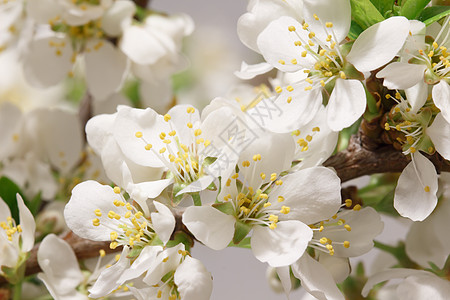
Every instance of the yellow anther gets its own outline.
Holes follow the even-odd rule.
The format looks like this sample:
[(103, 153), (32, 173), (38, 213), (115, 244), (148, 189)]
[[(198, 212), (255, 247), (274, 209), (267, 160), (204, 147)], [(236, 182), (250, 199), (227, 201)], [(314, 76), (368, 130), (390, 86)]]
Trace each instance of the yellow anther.
[(187, 113), (194, 113), (195, 112), (195, 108), (191, 107), (188, 107), (187, 109)]
[(161, 298), (162, 296), (162, 291), (160, 290), (158, 290), (157, 294), (157, 298)]
[(311, 130), (314, 132), (320, 132), (320, 127), (315, 127)]
[(228, 179), (226, 183), (226, 186), (230, 186), (231, 182), (231, 179)]
[(410, 147), (409, 149), (411, 153), (415, 153), (417, 151), (415, 147)]
[(434, 51), (432, 50), (426, 55), (431, 58), (432, 57), (434, 56)]
[(289, 26), (288, 29), (290, 32), (296, 31), (296, 28), (293, 26)]
[(110, 243), (110, 249), (116, 249), (118, 246), (118, 242), (114, 242), (116, 241)]
[(102, 215), (101, 210), (99, 209), (95, 209), (94, 212), (96, 216), (101, 217)]
[(345, 79), (346, 79), (346, 76), (344, 72), (342, 71), (340, 71), (340, 78)]
[(295, 65), (297, 64), (297, 60), (295, 58), (291, 60), (291, 62), (294, 66)]
[(319, 52), (320, 57), (321, 56), (324, 56), (326, 54), (326, 50), (325, 49), (321, 49)]
[(313, 14), (313, 16), (315, 20), (319, 20), (319, 17), (315, 14)]
[(278, 196), (277, 200), (278, 202), (282, 202), (286, 199), (282, 196)]
[(132, 213), (129, 211), (127, 211), (124, 216), (125, 218), (129, 218), (130, 217)]
[(426, 192), (430, 192), (430, 187), (429, 186), (425, 186), (424, 191)]
[(312, 46), (316, 46), (315, 45), (310, 39), (308, 42), (308, 45), (312, 47)]
[(144, 148), (148, 151), (149, 150), (153, 147), (152, 146), (151, 144), (147, 144)]
[(268, 202), (264, 204), (263, 207), (266, 208), (272, 205), (270, 204), (272, 203)]
[(328, 239), (325, 237), (323, 237), (318, 241), (322, 244), (327, 244)]
[(386, 122), (384, 125), (384, 129), (387, 131), (391, 130), (390, 129), (390, 127), (389, 123)]
[(283, 183), (283, 181), (282, 180), (278, 180), (274, 183), (277, 185), (282, 185)]
[(194, 130), (194, 135), (197, 136), (201, 135), (202, 134), (202, 130), (201, 129), (198, 129)]
[(352, 200), (350, 199), (346, 199), (345, 202), (346, 207), (351, 207), (352, 205)]
[(169, 132), (169, 136), (175, 136), (176, 135), (176, 131), (174, 130), (173, 130)]
[(291, 103), (292, 99), (292, 98), (290, 95), (287, 99), (287, 103)]
[(304, 152), (308, 150), (309, 149), (308, 146), (306, 146), (302, 148), (301, 152)]
[(268, 195), (264, 193), (261, 193), (259, 197), (262, 199), (268, 199)]
[(161, 148), (159, 151), (160, 154), (163, 154), (166, 150), (166, 148)]
[(351, 229), (350, 225), (346, 224), (345, 226), (344, 224), (344, 228), (348, 231), (351, 231)]
[(400, 107), (396, 106), (394, 109), (394, 110), (396, 113), (400, 112)]
[(305, 30), (309, 27), (309, 24), (305, 22), (302, 27), (304, 31)]
[(263, 181), (266, 177), (266, 174), (262, 172), (260, 175), (260, 176)]
[(301, 55), (302, 57), (306, 57), (308, 52), (305, 50), (306, 51), (302, 51)]
[(248, 161), (243, 161), (242, 164), (243, 167), (249, 167), (250, 166), (250, 162)]
[(120, 254), (116, 254), (115, 256), (115, 260), (116, 262), (120, 260), (121, 255)]
[(162, 143), (169, 144), (171, 143), (171, 140), (166, 139), (162, 141), (164, 142)]
[(135, 133), (135, 135), (137, 138), (141, 138), (143, 136), (142, 132), (139, 131)]
[(113, 230), (110, 234), (110, 238), (112, 242), (113, 241), (117, 239), (118, 237), (118, 233), (114, 231)]
[(261, 160), (261, 155), (259, 154), (255, 154), (257, 155), (254, 155), (252, 159), (256, 162), (257, 161)]
[(164, 140), (166, 136), (166, 133), (162, 132), (161, 132), (159, 136), (161, 140)]
[(294, 44), (296, 46), (301, 46), (302, 45), (301, 41), (295, 41)]
[(333, 246), (331, 244), (327, 244), (325, 247), (330, 251), (332, 251), (333, 250)]
[(270, 176), (270, 180), (273, 181), (275, 181), (277, 177), (277, 173), (272, 173)]
[(310, 32), (308, 35), (308, 36), (311, 40), (314, 36), (315, 38), (315, 33), (314, 32)]
[(285, 65), (285, 61), (280, 59), (279, 61), (278, 59), (278, 63), (282, 65)]
[(99, 253), (100, 257), (104, 257), (106, 254), (105, 250), (101, 249), (100, 248)]
[(281, 93), (282, 92), (282, 88), (279, 86), (278, 85), (275, 89), (275, 90), (277, 93)]
[(333, 23), (331, 22), (326, 22), (326, 27), (330, 28), (333, 27)]
[(187, 125), (188, 128), (192, 128), (193, 126), (191, 122), (188, 122)]
[(312, 138), (312, 136), (310, 135), (308, 135), (304, 138), (309, 142), (311, 142)]
[(277, 225), (276, 223), (271, 223), (269, 226), (269, 228), (273, 230), (274, 229), (278, 226)]
[(167, 123), (170, 119), (171, 121), (171, 116), (169, 114), (165, 114), (164, 117), (164, 119)]
[(21, 225), (20, 224), (16, 226), (18, 227), (16, 227), (18, 232), (21, 233), (22, 231)]
[(290, 211), (290, 207), (284, 206), (283, 205), (280, 211), (280, 212), (284, 214), (288, 214)]
[(307, 86), (309, 87), (305, 87), (304, 90), (307, 91), (312, 90), (312, 86)]
[(289, 85), (289, 86), (286, 87), (286, 91), (287, 89), (290, 93), (291, 92), (295, 89), (293, 87)]
[(345, 248), (349, 248), (350, 246), (350, 242), (348, 241), (344, 241), (343, 245)]
[(299, 136), (301, 132), (299, 131), (301, 130), (294, 130), (292, 133), (292, 135)]
[(204, 142), (204, 146), (206, 147), (210, 145), (211, 143), (211, 141), (207, 140)]
[(270, 215), (269, 216), (269, 221), (272, 222), (278, 222), (278, 216), (272, 214)]
[(121, 191), (120, 187), (116, 186), (115, 186), (113, 190), (115, 192), (113, 193), (120, 194), (121, 192)]
[(304, 80), (310, 84), (313, 84), (313, 82), (311, 78), (307, 78)]
[(164, 263), (168, 261), (169, 259), (169, 257), (167, 257), (163, 259), (163, 261)]
[(236, 173), (230, 177), (233, 179), (237, 179), (239, 175), (240, 174)]
[(93, 225), (95, 226), (99, 226), (100, 224), (100, 220), (97, 218), (96, 218), (92, 220)]
[(361, 205), (360, 204), (356, 204), (353, 209), (353, 210), (357, 211), (361, 210)]

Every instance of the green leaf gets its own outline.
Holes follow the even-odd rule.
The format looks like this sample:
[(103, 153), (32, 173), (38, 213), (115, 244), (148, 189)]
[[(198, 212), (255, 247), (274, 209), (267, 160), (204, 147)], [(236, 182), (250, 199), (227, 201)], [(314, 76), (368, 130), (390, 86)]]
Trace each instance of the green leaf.
[(383, 16), (386, 16), (386, 12), (391, 11), (395, 2), (395, 0), (371, 0), (372, 3)]
[(173, 239), (168, 241), (167, 246), (168, 247), (173, 247), (181, 243), (183, 243), (185, 246), (185, 250), (189, 252), (194, 243), (191, 237), (186, 233), (181, 231), (177, 231), (174, 236)]
[(12, 218), (15, 220), (16, 224), (19, 224), (19, 214), (16, 195), (17, 193), (21, 194), (24, 199), (25, 204), (26, 203), (25, 199), (22, 194), (20, 188), (12, 181), (8, 178), (4, 176), (0, 178), (0, 197), (5, 201), (9, 208), (10, 209)]
[(384, 20), (385, 19), (383, 16), (373, 4), (370, 0), (351, 0), (350, 3), (351, 3), (352, 19), (364, 30), (371, 26)]
[(241, 242), (247, 235), (251, 230), (252, 227), (240, 221), (236, 221), (235, 226), (235, 232), (233, 238), (233, 243), (237, 244)]
[(133, 106), (138, 108), (141, 107), (140, 93), (139, 91), (141, 83), (137, 80), (128, 80), (130, 81), (126, 81), (122, 89), (122, 93), (129, 99)]
[(351, 25), (348, 36), (349, 36), (350, 39), (355, 40), (356, 40), (359, 35), (363, 32), (363, 30), (356, 22), (352, 20), (351, 23)]
[(216, 203), (212, 205), (215, 208), (224, 213), (228, 215), (234, 215), (234, 208), (231, 202), (224, 202), (222, 203)]
[(450, 6), (431, 6), (433, 7), (428, 7), (424, 9), (418, 18), (418, 20), (423, 22), (428, 26), (444, 17), (445, 17), (450, 14)]
[(242, 240), (242, 241), (237, 244), (236, 245), (233, 241), (227, 246), (230, 247), (236, 247), (240, 248), (251, 249), (251, 238), (249, 237), (247, 237)]
[(196, 193), (190, 193), (191, 197), (193, 198), (193, 202), (195, 206), (200, 206), (202, 205), (201, 198), (198, 192)]
[(42, 200), (41, 197), (41, 192), (39, 192), (28, 204), (27, 202), (27, 206), (30, 210), (30, 212), (34, 215), (32, 216), (36, 216), (39, 211), (39, 209), (41, 205)]
[(406, 0), (402, 6), (400, 11), (400, 15), (404, 16), (410, 20), (417, 19), (427, 5), (431, 0)]

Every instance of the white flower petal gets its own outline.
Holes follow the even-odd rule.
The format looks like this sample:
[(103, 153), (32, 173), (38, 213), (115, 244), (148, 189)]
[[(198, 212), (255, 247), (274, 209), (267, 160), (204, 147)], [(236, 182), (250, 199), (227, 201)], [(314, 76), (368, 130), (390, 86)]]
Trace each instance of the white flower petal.
[(89, 297), (93, 298), (97, 298), (105, 296), (117, 288), (118, 285), (117, 282), (123, 273), (129, 266), (130, 261), (127, 257), (130, 250), (130, 247), (125, 246), (120, 256), (120, 258), (115, 264), (110, 267), (103, 270), (93, 286), (89, 290)]
[[(302, 29), (302, 25), (296, 20), (290, 17), (283, 16), (276, 20), (271, 22), (261, 33), (258, 37), (257, 44), (265, 60), (274, 67), (284, 72), (294, 72), (304, 68), (310, 68), (316, 60), (308, 53), (305, 58), (300, 55), (304, 46), (296, 46), (294, 42), (299, 40), (297, 34), (301, 36), (304, 40), (308, 40), (308, 32)], [(293, 25), (296, 29), (296, 32), (291, 32), (288, 28)], [(291, 63), (295, 59), (297, 63)]]
[(174, 230), (175, 226), (175, 219), (170, 209), (160, 202), (154, 201), (153, 203), (158, 211), (157, 213), (151, 213), (151, 217), (154, 229), (158, 236), (165, 245), (170, 238)]
[[(335, 43), (339, 43), (345, 39), (349, 31), (351, 22), (351, 8), (349, 0), (334, 0), (332, 3), (328, 0), (304, 0), (304, 12), (305, 22), (309, 24), (311, 30), (315, 33), (317, 38), (322, 41), (325, 41), (330, 32), (325, 31), (324, 27), (325, 22), (332, 22), (333, 26), (332, 28), (337, 39)], [(318, 16), (319, 20), (314, 19), (314, 14)], [(332, 8), (329, 6), (332, 5)]]
[(53, 290), (60, 294), (67, 294), (75, 290), (82, 281), (83, 281), (84, 277), (79, 267), (77, 259), (74, 252), (68, 243), (51, 233), (44, 238), (39, 247), (37, 257), (39, 265), (45, 274), (47, 280), (44, 282), (47, 286), (51, 286)]
[(437, 108), (438, 107), (441, 111), (442, 115), (449, 124), (450, 122), (450, 86), (445, 80), (441, 80), (437, 85), (433, 86), (432, 93), (433, 100)]
[(16, 106), (8, 102), (1, 104), (0, 111), (0, 142), (2, 146), (0, 149), (0, 160), (4, 161), (3, 160), (15, 152), (17, 148), (21, 143), (23, 139), (20, 135), (21, 131), (22, 123), (22, 113), (20, 109)]
[(193, 182), (186, 187), (184, 188), (175, 195), (178, 196), (184, 193), (200, 192), (200, 191), (204, 190), (214, 181), (215, 177), (208, 175), (204, 175), (199, 179)]
[(327, 118), (328, 126), (334, 131), (339, 131), (352, 125), (364, 113), (366, 106), (366, 96), (364, 88), (361, 82), (357, 80), (346, 80), (338, 78), (328, 103), (327, 108)]
[[(31, 42), (29, 52), (25, 55), (24, 66), (24, 73), (26, 78), (29, 83), (37, 87), (44, 88), (55, 85), (64, 79), (72, 68), (72, 64), (71, 60), (73, 53), (71, 47), (71, 43), (67, 38), (51, 37), (38, 39)], [(54, 47), (49, 45), (63, 45), (63, 47)]]
[(103, 15), (101, 20), (101, 24), (102, 28), (108, 36), (117, 36), (121, 35), (123, 29), (122, 27), (128, 23), (131, 23), (131, 19), (134, 14), (136, 9), (136, 5), (132, 1), (122, 0), (116, 0), (112, 5)]
[[(287, 297), (288, 300), (289, 298), (289, 294), (292, 288), (292, 284), (290, 272), (290, 267), (288, 266), (283, 266), (285, 267), (281, 267), (275, 268), (277, 276), (281, 282), (281, 284), (285, 293)], [(267, 267), (270, 268), (272, 267)]]
[(426, 271), (410, 269), (398, 268), (394, 268), (396, 269), (391, 269), (380, 272), (370, 277), (369, 278), (363, 288), (361, 295), (366, 298), (372, 288), (377, 284), (384, 281), (395, 278), (402, 278), (410, 276), (417, 275), (415, 276), (426, 274), (427, 272)]
[[(84, 181), (73, 188), (71, 198), (65, 208), (64, 215), (67, 225), (73, 232), (81, 237), (97, 241), (109, 241), (111, 229), (107, 228), (113, 226), (113, 228), (117, 227), (117, 223), (106, 215), (111, 211), (122, 214), (124, 209), (121, 207), (116, 207), (112, 202), (119, 197), (110, 186), (101, 184), (95, 181)], [(92, 222), (93, 218), (98, 218), (100, 221), (100, 226), (94, 226)], [(99, 217), (95, 215), (94, 210), (99, 209), (103, 215)], [(107, 227), (101, 225), (102, 223), (110, 225)]]
[(439, 113), (434, 120), (432, 125), (426, 129), (426, 133), (431, 139), (436, 149), (445, 159), (450, 160), (450, 124), (448, 120), (444, 118), (443, 113)]
[(231, 215), (227, 215), (212, 207), (207, 206), (199, 207), (192, 207), (187, 208), (182, 217), (182, 222), (196, 238), (210, 248), (216, 250), (224, 249), (231, 241), (233, 237), (235, 229), (234, 227), (236, 219)]
[(145, 246), (139, 255), (129, 268), (126, 268), (116, 283), (118, 285), (124, 284), (123, 283), (128, 280), (134, 279), (140, 276), (149, 269), (151, 265), (155, 263), (156, 256), (164, 249), (160, 246)]
[(264, 74), (272, 70), (274, 68), (271, 64), (263, 62), (261, 63), (250, 65), (243, 61), (241, 65), (241, 67), (240, 71), (235, 71), (234, 74), (239, 78), (244, 80), (248, 80), (253, 78), (259, 75)]
[(20, 225), (22, 229), (21, 237), (22, 239), (22, 245), (21, 250), (24, 252), (28, 252), (33, 248), (35, 240), (35, 236), (36, 224), (33, 216), (30, 211), (26, 206), (21, 196), (17, 193), (16, 195), (17, 199), (17, 203), (19, 211)]
[(394, 62), (387, 65), (387, 66), (377, 73), (376, 78), (384, 78), (383, 85), (390, 89), (403, 89), (410, 88), (422, 81), (424, 77), (424, 73), (427, 67), (426, 65), (418, 64), (412, 64), (401, 62)]
[(6, 221), (8, 217), (11, 217), (11, 213), (9, 207), (4, 200), (0, 197), (0, 222), (2, 222)]
[[(290, 207), (290, 212), (286, 216), (281, 215), (279, 220), (294, 219), (299, 220), (306, 224), (312, 224), (327, 219), (336, 213), (340, 207), (341, 203), (340, 186), (340, 180), (334, 172), (327, 168), (323, 167), (315, 167), (304, 169), (282, 177), (283, 184), (272, 191), (269, 195), (269, 199), (274, 209), (280, 209), (282, 205)], [(277, 202), (279, 196), (285, 197), (283, 202)]]
[[(418, 152), (413, 154), (413, 160), (405, 167), (398, 180), (397, 186), (395, 190), (394, 202), (394, 206), (401, 216), (407, 217), (414, 221), (421, 221), (430, 215), (436, 206), (437, 202), (437, 198), (436, 194), (438, 187), (437, 175), (434, 165), (426, 158)], [(428, 185), (429, 191), (424, 191)]]
[(350, 52), (347, 56), (347, 60), (351, 63), (361, 72), (367, 72), (379, 68), (393, 59), (403, 46), (410, 30), (410, 23), (405, 17), (395, 16), (373, 25), (361, 33), (354, 43)]
[(296, 277), (301, 280), (302, 287), (309, 293), (319, 300), (344, 300), (344, 297), (337, 287), (335, 282), (332, 276), (324, 266), (311, 257), (308, 253), (304, 253), (302, 257), (294, 264), (292, 266), (292, 270), (295, 276)]
[(301, 257), (313, 235), (312, 229), (300, 221), (292, 220), (287, 221), (280, 221), (275, 229), (271, 229), (267, 226), (254, 226), (251, 241), (251, 245), (252, 251), (256, 258), (262, 262), (267, 262), (270, 266), (275, 267), (287, 266), (293, 263)]
[(179, 265), (174, 275), (174, 281), (177, 286), (179, 294), (183, 300), (206, 300), (210, 299), (213, 287), (212, 276), (206, 269), (202, 263), (198, 260), (189, 256), (186, 256), (184, 261)]
[(450, 285), (449, 281), (441, 278), (432, 273), (428, 273), (420, 276), (412, 276), (408, 277), (398, 285), (397, 292), (401, 300), (416, 299), (423, 299), (444, 300), (448, 299), (448, 295), (450, 294)]
[(109, 96), (115, 91), (119, 90), (123, 80), (127, 63), (126, 56), (117, 48), (108, 41), (93, 40), (87, 43), (87, 48), (91, 50), (85, 54), (86, 70), (86, 80), (91, 94), (97, 99), (104, 99)]
[(420, 108), (424, 105), (428, 97), (428, 85), (422, 80), (421, 79), (418, 83), (410, 88), (405, 89), (405, 92), (408, 103), (411, 105), (411, 113), (417, 113)]
[(340, 283), (344, 281), (350, 273), (351, 269), (350, 263), (348, 258), (344, 257), (340, 257), (332, 256), (327, 253), (322, 252), (318, 252), (318, 260), (320, 264), (328, 270), (336, 283)]
[(147, 273), (143, 280), (147, 285), (154, 285), (159, 283), (162, 277), (171, 271), (175, 271), (179, 265), (182, 257), (180, 250), (183, 251), (185, 250), (184, 244), (180, 243), (175, 246), (170, 248), (166, 248), (164, 251), (160, 252), (154, 261), (154, 263), (148, 268)]

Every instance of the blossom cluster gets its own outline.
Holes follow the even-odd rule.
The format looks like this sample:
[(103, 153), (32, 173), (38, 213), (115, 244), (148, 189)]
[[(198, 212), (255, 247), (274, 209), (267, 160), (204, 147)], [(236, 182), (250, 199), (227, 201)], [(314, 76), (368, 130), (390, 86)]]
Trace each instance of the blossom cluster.
[[(195, 300), (210, 299), (213, 294), (213, 276), (191, 249), (198, 242), (215, 251), (231, 247), (248, 248), (259, 262), (267, 264), (269, 285), (287, 296), (300, 286), (314, 299), (395, 299), (446, 299), (450, 293), (450, 239), (447, 232), (450, 209), (450, 49), (450, 7), (426, 1), (328, 0), (249, 0), (247, 11), (238, 19), (237, 30), (240, 40), (263, 60), (256, 64), (243, 63), (234, 75), (246, 82), (211, 100), (205, 107), (177, 103), (176, 83), (184, 77), (177, 74), (190, 65), (182, 50), (183, 41), (195, 30), (192, 19), (186, 14), (169, 15), (152, 9), (148, 1), (112, 0), (7, 0), (0, 3), (0, 57), (12, 63), (16, 78), (0, 83), (0, 203), (0, 292), (15, 299), (27, 298), (25, 284), (46, 288), (29, 297), (33, 299), (49, 295), (55, 299), (144, 299)], [(411, 225), (405, 240), (394, 247), (375, 240), (384, 230), (383, 214), (389, 214)], [(374, 246), (389, 253), (370, 275), (360, 265), (352, 272), (353, 259), (370, 251)], [(373, 175), (367, 185), (343, 187), (343, 182), (364, 175)], [(27, 278), (34, 254), (41, 272)], [(357, 150), (366, 151), (361, 161), (353, 162)], [(378, 284), (396, 278), (404, 279), (394, 284)]]

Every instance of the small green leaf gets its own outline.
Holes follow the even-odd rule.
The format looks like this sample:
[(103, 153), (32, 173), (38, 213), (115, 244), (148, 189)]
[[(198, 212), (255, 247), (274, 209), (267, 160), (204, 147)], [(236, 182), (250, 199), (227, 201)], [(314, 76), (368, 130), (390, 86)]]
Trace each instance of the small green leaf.
[(234, 208), (231, 202), (224, 202), (222, 203), (216, 203), (212, 205), (215, 208), (224, 213), (228, 215), (234, 215)]
[(133, 247), (130, 251), (127, 256), (127, 258), (132, 259), (134, 259), (138, 257), (142, 251), (143, 249), (143, 247)]
[(194, 205), (196, 206), (200, 206), (202, 205), (201, 198), (198, 192), (196, 193), (190, 193), (190, 194), (193, 199)]
[(252, 227), (240, 221), (236, 221), (235, 226), (235, 232), (233, 238), (233, 243), (237, 244), (241, 242), (247, 235), (251, 230)]
[(351, 3), (352, 19), (364, 30), (371, 26), (384, 20), (385, 19), (383, 16), (372, 3), (370, 0), (351, 0), (350, 3)]
[(371, 0), (372, 3), (383, 16), (387, 15), (386, 14), (386, 12), (391, 11), (395, 2), (395, 0)]
[(42, 200), (41, 197), (41, 192), (39, 192), (27, 205), (30, 210), (30, 212), (34, 215), (32, 216), (36, 216), (39, 211), (39, 209), (41, 205)]
[(406, 0), (402, 6), (400, 11), (400, 15), (404, 16), (410, 20), (417, 19), (427, 5), (431, 0)]
[(359, 35), (363, 32), (363, 30), (356, 22), (352, 20), (351, 22), (351, 26), (348, 34), (349, 38), (353, 40), (356, 40)]
[(0, 197), (5, 201), (9, 208), (10, 209), (12, 218), (15, 220), (16, 224), (19, 224), (19, 214), (16, 195), (17, 193), (21, 194), (24, 199), (25, 204), (26, 203), (25, 199), (22, 194), (20, 189), (13, 181), (8, 178), (4, 176), (0, 178)]
[(173, 239), (168, 241), (169, 242), (165, 245), (168, 247), (173, 247), (181, 243), (183, 243), (185, 247), (185, 250), (190, 252), (191, 247), (194, 245), (194, 242), (190, 236), (186, 233), (181, 231), (177, 231), (173, 237)]
[(431, 6), (433, 7), (428, 7), (424, 9), (418, 18), (418, 20), (423, 22), (428, 26), (444, 17), (445, 17), (450, 14), (450, 6)]
[(140, 95), (140, 91), (139, 91), (141, 83), (137, 80), (129, 80), (127, 81), (126, 81), (122, 89), (122, 93), (129, 99), (133, 106), (138, 108), (141, 107)]
[(242, 241), (237, 244), (233, 243), (235, 242), (229, 242), (231, 243), (227, 246), (230, 247), (236, 247), (240, 248), (251, 249), (251, 238), (249, 237), (247, 237), (242, 240)]

